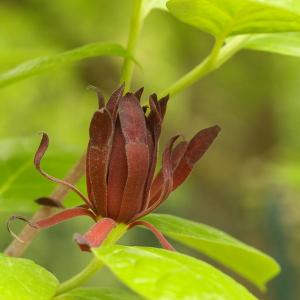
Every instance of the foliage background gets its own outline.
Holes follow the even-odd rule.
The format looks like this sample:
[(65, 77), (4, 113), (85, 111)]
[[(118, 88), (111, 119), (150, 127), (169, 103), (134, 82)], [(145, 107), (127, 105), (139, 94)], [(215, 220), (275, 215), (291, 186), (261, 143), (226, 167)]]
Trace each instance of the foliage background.
[[(298, 254), (300, 250), (299, 230), (300, 224), (299, 190), (300, 186), (300, 129), (299, 125), (300, 59), (259, 52), (242, 51), (219, 70), (171, 100), (164, 128), (162, 146), (170, 135), (179, 132), (190, 138), (198, 129), (217, 124), (223, 128), (221, 134), (186, 184), (173, 194), (160, 211), (205, 223), (221, 229), (275, 257), (282, 266), (282, 274), (271, 283), (268, 295), (261, 295), (255, 290), (260, 299), (299, 299), (300, 291), (296, 281), (300, 275)], [(99, 58), (86, 60), (75, 66), (69, 66), (23, 81), (0, 90), (0, 138), (23, 137), (36, 137), (36, 133), (42, 130), (49, 133), (53, 145), (65, 145), (78, 148), (78, 154), (85, 149), (87, 141), (87, 131), (91, 115), (96, 106), (95, 95), (85, 88), (91, 84), (99, 87), (107, 96), (118, 86), (121, 58)], [(93, 42), (102, 41), (126, 43), (131, 1), (79, 0), (49, 1), (41, 3), (37, 0), (0, 0), (0, 68), (1, 72), (25, 60), (39, 56), (58, 52)], [(136, 57), (144, 68), (135, 70), (134, 85), (135, 89), (145, 84), (146, 94), (161, 90), (185, 73), (207, 55), (213, 42), (209, 36), (178, 21), (166, 12), (154, 11), (146, 20)], [(84, 220), (70, 222), (42, 232), (25, 255), (51, 270), (63, 281), (81, 269), (89, 259), (89, 255), (80, 253), (72, 238), (73, 232), (83, 232), (90, 225)], [(124, 243), (157, 245), (151, 235), (137, 229), (129, 233)], [(11, 239), (5, 229), (5, 220), (9, 214), (0, 206), (0, 245), (3, 249)], [(103, 269), (91, 282), (103, 285), (118, 285), (117, 281)]]

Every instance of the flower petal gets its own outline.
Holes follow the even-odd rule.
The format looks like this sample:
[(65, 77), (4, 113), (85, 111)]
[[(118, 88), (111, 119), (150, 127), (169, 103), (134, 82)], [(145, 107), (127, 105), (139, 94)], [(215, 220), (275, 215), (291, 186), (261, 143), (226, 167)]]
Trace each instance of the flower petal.
[(51, 216), (47, 218), (40, 220), (32, 222), (31, 223), (33, 226), (39, 229), (51, 227), (57, 224), (79, 216), (88, 216), (95, 220), (96, 216), (95, 215), (90, 209), (82, 207), (78, 206), (80, 207), (77, 207), (66, 209)]
[(162, 120), (163, 120), (166, 112), (168, 100), (169, 100), (169, 95), (168, 95), (164, 97), (159, 100), (159, 104), (160, 112)]
[(142, 208), (143, 200), (143, 194), (146, 181), (149, 163), (149, 152), (147, 142), (147, 132), (144, 114), (137, 98), (132, 94), (128, 93), (121, 99), (119, 106), (119, 116), (123, 135), (125, 139), (125, 148), (127, 160), (128, 174), (119, 215), (117, 219), (119, 221), (126, 222)]
[(108, 216), (111, 218), (116, 219), (119, 214), (123, 195), (128, 173), (127, 166), (127, 159), (125, 149), (125, 140), (122, 134), (120, 126), (119, 120), (117, 120), (114, 137), (111, 155), (109, 167), (108, 178), (108, 195), (107, 193), (108, 201)]
[(110, 98), (107, 103), (107, 108), (110, 112), (114, 121), (116, 120), (117, 113), (118, 107), (119, 102), (123, 94), (125, 86), (125, 83), (123, 83), (118, 89), (113, 92)]
[[(156, 200), (158, 193), (160, 193), (163, 187), (164, 180), (163, 177), (162, 169), (161, 169), (156, 176), (151, 186), (150, 195), (150, 202), (149, 206), (151, 206)], [(180, 161), (184, 155), (188, 146), (188, 142), (184, 141), (182, 141), (176, 146), (172, 152), (172, 158), (171, 156), (172, 163), (172, 165), (173, 173)]]
[(142, 93), (143, 95), (144, 87), (141, 87), (141, 88), (137, 90), (134, 94), (136, 98), (140, 101), (141, 99)]
[(79, 234), (74, 234), (74, 239), (77, 243), (83, 252), (84, 251), (90, 251), (90, 248), (95, 248), (100, 246), (104, 241), (107, 237), (111, 231), (116, 226), (116, 222), (113, 220), (109, 218), (103, 218), (94, 225), (87, 233), (83, 235)]
[(22, 243), (24, 242), (12, 231), (10, 227), (10, 223), (15, 220), (21, 220), (25, 222), (33, 228), (36, 229), (41, 229), (51, 227), (57, 224), (79, 216), (88, 216), (95, 220), (96, 217), (92, 211), (86, 208), (82, 207), (76, 207), (68, 209), (67, 209), (42, 220), (35, 221), (31, 221), (21, 216), (12, 216), (8, 219), (7, 224), (7, 228), (8, 230), (13, 236), (15, 238)]
[(172, 190), (173, 186), (173, 179), (172, 158), (171, 160), (172, 153), (172, 149), (174, 144), (179, 137), (181, 135), (177, 135), (173, 137), (172, 137), (169, 142), (165, 148), (163, 155), (162, 169), (163, 179), (163, 184), (161, 189), (160, 192), (155, 195), (151, 200), (151, 206), (149, 203), (149, 206), (141, 212), (135, 215), (133, 218), (135, 220), (149, 213), (159, 206), (168, 196)]
[(203, 156), (218, 134), (220, 130), (220, 126), (212, 126), (214, 127), (207, 128), (202, 130), (195, 135), (189, 143), (187, 149), (185, 153), (174, 172), (173, 179), (173, 190), (175, 190), (189, 175), (193, 167), (198, 160)]
[(95, 112), (90, 125), (90, 138), (87, 151), (86, 166), (86, 176), (88, 195), (97, 211), (97, 212), (103, 216), (107, 216), (107, 177), (108, 163), (112, 145), (113, 125), (110, 113), (106, 108)]
[(153, 145), (153, 150), (150, 152), (152, 153), (150, 157), (151, 158), (149, 166), (148, 177), (146, 186), (145, 191), (145, 196), (146, 201), (144, 202), (143, 209), (149, 206), (150, 200), (150, 193), (149, 193), (153, 179), (157, 162), (158, 145), (158, 141), (161, 133), (161, 128), (164, 115), (166, 110), (166, 106), (169, 98), (168, 96), (163, 98), (158, 102), (156, 94), (152, 94), (149, 99), (149, 103), (151, 108), (151, 111), (147, 119), (147, 126), (151, 133), (152, 131)]
[(73, 185), (63, 180), (54, 177), (48, 174), (41, 168), (40, 164), (43, 157), (48, 148), (49, 144), (49, 138), (47, 134), (46, 133), (42, 133), (42, 138), (39, 146), (36, 152), (34, 159), (34, 165), (41, 175), (52, 181), (63, 185), (68, 187), (69, 188), (82, 198), (84, 202), (88, 205), (91, 205), (90, 201)]

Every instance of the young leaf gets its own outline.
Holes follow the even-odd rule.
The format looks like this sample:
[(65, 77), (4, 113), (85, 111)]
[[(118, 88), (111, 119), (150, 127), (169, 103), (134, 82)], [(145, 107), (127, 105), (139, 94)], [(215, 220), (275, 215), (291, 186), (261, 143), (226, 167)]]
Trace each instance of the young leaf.
[(100, 288), (94, 288), (90, 287), (88, 288), (79, 288), (71, 291), (65, 294), (63, 294), (54, 298), (53, 300), (107, 300), (136, 300), (141, 299), (140, 297), (133, 294), (120, 289)]
[(248, 49), (255, 50), (265, 51), (280, 54), (293, 56), (300, 57), (300, 33), (279, 33), (275, 34), (258, 34), (252, 35), (246, 43), (244, 47)]
[(147, 299), (159, 300), (160, 299), (212, 299), (245, 300), (257, 299), (238, 283), (220, 271), (206, 263), (191, 257), (175, 252), (156, 248), (138, 247), (116, 246), (111, 246), (94, 249), (94, 254), (109, 267), (118, 278), (136, 292)]
[(27, 259), (8, 257), (0, 253), (0, 300), (18, 300), (16, 299), (25, 300), (51, 300), (55, 293), (59, 283), (55, 276), (42, 267)]
[[(39, 142), (39, 136), (32, 138), (24, 138), (4, 139), (0, 140), (0, 211), (14, 213), (35, 211), (38, 207), (34, 200), (42, 196), (47, 196), (57, 186), (41, 176), (36, 170), (33, 164), (33, 157)], [(43, 168), (58, 177), (64, 177), (70, 168), (76, 161), (80, 157), (81, 153), (75, 149), (69, 148), (62, 148), (52, 144), (43, 162)], [(68, 198), (72, 197), (76, 205), (80, 200), (72, 192)]]
[(128, 57), (130, 56), (126, 50), (121, 46), (117, 44), (93, 43), (71, 50), (52, 56), (46, 56), (31, 60), (23, 63), (12, 69), (0, 74), (0, 87), (2, 87), (15, 82), (23, 79), (52, 69), (57, 67), (76, 62), (88, 58), (100, 56), (115, 56)]
[(182, 21), (209, 33), (218, 38), (220, 37), (224, 38), (228, 36), (241, 34), (254, 33), (272, 33), (279, 32), (300, 31), (300, 11), (295, 10), (286, 0), (275, 1), (269, 0), (265, 1), (257, 0), (195, 0), (171, 0), (166, 3), (169, 11), (176, 17)]
[(161, 231), (161, 232), (177, 241), (202, 252), (218, 261), (249, 280), (263, 290), (265, 289), (265, 284), (279, 272), (280, 268), (276, 261), (267, 255), (243, 243), (223, 232), (206, 225), (194, 222), (170, 215), (158, 214), (151, 214), (143, 218), (155, 226)]

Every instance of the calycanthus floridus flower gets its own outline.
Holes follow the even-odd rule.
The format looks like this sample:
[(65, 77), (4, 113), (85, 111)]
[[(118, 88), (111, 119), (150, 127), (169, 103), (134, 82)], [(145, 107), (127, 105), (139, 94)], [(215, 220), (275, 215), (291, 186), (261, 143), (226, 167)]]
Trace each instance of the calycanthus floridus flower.
[[(99, 108), (94, 114), (91, 121), (89, 133), (90, 137), (86, 155), (86, 180), (88, 196), (84, 196), (76, 187), (65, 181), (50, 176), (41, 168), (40, 163), (48, 147), (49, 141), (47, 134), (43, 133), (42, 139), (34, 159), (34, 163), (38, 171), (49, 180), (65, 185), (81, 197), (85, 204), (77, 207), (65, 209), (45, 219), (34, 222), (30, 222), (20, 217), (15, 217), (26, 221), (35, 228), (40, 229), (49, 227), (66, 220), (83, 215), (91, 217), (96, 223), (85, 235), (75, 234), (74, 239), (83, 251), (89, 251), (91, 247), (99, 247), (113, 228), (119, 223), (126, 223), (128, 229), (138, 225), (145, 226), (153, 232), (165, 249), (175, 250), (164, 237), (152, 224), (140, 219), (154, 210), (188, 177), (195, 164), (204, 154), (220, 131), (219, 127), (215, 126), (201, 130), (189, 141), (179, 141), (179, 135), (172, 137), (164, 149), (162, 156), (162, 166), (155, 176), (157, 160), (158, 145), (162, 124), (166, 111), (168, 96), (158, 100), (156, 94), (151, 95), (149, 99), (149, 113), (147, 107), (141, 107), (140, 100), (143, 90), (123, 95), (124, 85), (119, 88), (114, 92), (106, 104), (102, 96), (98, 92)], [(38, 202), (44, 205), (62, 207), (57, 201), (47, 198), (41, 198)]]

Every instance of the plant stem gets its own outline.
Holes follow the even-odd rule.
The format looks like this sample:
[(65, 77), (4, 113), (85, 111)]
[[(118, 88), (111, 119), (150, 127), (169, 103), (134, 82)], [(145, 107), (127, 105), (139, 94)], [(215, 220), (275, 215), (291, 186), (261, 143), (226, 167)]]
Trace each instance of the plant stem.
[(96, 258), (93, 258), (85, 268), (80, 272), (73, 277), (66, 281), (61, 284), (58, 289), (56, 295), (59, 295), (71, 290), (79, 286), (85, 282), (99, 270), (103, 265), (103, 263)]
[[(143, 18), (142, 14), (143, 4), (144, 0), (133, 0), (133, 10), (131, 19), (129, 35), (127, 45), (127, 50), (132, 57), (134, 57), (135, 52), (139, 35), (142, 27), (142, 22)], [(127, 57), (124, 61), (121, 72), (121, 82), (125, 82), (125, 90), (129, 90), (130, 88), (133, 73), (134, 67), (134, 63), (132, 59), (133, 58)]]
[[(58, 289), (56, 295), (59, 295), (71, 290), (81, 285), (93, 276), (98, 270), (102, 268), (103, 264), (100, 260), (94, 257), (90, 262), (81, 272), (77, 274), (73, 277), (66, 281), (61, 284)], [(127, 229), (127, 225), (120, 223), (112, 230), (107, 238), (100, 247), (105, 246), (106, 246), (115, 244), (125, 233)]]
[(160, 93), (159, 92), (159, 96), (162, 97), (168, 94), (174, 95), (185, 89), (209, 73), (217, 69), (222, 65), (241, 49), (245, 43), (249, 38), (249, 36), (244, 35), (232, 38), (226, 45), (221, 48), (222, 43), (222, 39), (216, 42), (213, 50), (209, 56), (192, 70), (186, 74), (172, 85)]

